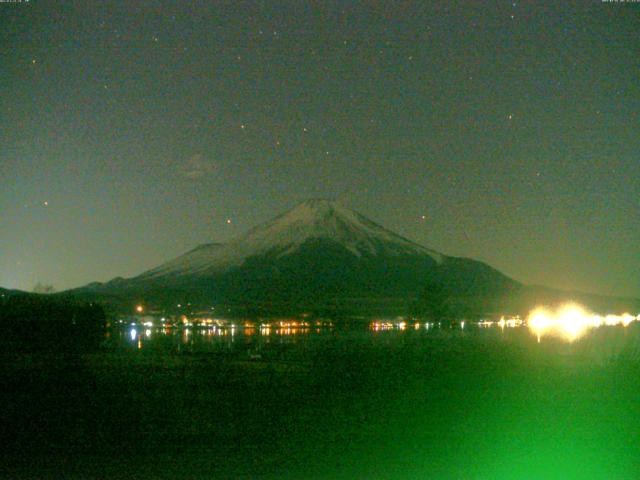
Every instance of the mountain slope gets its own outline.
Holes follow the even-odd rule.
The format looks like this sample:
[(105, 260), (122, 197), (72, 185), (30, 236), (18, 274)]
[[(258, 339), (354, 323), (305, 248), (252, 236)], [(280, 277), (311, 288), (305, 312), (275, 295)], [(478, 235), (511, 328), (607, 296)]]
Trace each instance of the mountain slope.
[(360, 258), (366, 256), (402, 256), (411, 255), (428, 256), (437, 262), (444, 260), (442, 255), (408, 240), (380, 226), (357, 213), (332, 202), (324, 200), (309, 200), (269, 222), (254, 228), (245, 235), (227, 244), (207, 244), (200, 246), (184, 255), (140, 275), (137, 279), (142, 280), (155, 279), (172, 275), (179, 276), (205, 276), (224, 272), (243, 265), (250, 258), (260, 256), (282, 258), (298, 252), (305, 243), (315, 240), (322, 240), (341, 245), (353, 255)]
[(538, 304), (552, 304), (574, 300), (603, 313), (637, 308), (640, 304), (636, 299), (622, 299), (524, 286), (482, 262), (444, 255), (397, 235), (354, 211), (327, 200), (309, 200), (225, 244), (213, 243), (202, 245), (170, 261), (130, 279), (117, 278), (105, 283), (94, 283), (62, 294), (87, 297), (130, 308), (132, 304), (142, 301), (167, 308), (175, 308), (177, 304), (189, 304), (195, 307), (221, 306), (238, 314), (292, 314), (309, 311), (327, 314), (386, 314), (401, 315), (429, 312), (433, 315), (480, 316), (489, 313), (524, 313)]
[(127, 304), (142, 301), (170, 307), (185, 303), (204, 306), (223, 305), (232, 309), (272, 314), (297, 313), (301, 311), (367, 313), (409, 314), (418, 305), (428, 304), (432, 297), (430, 290), (433, 285), (443, 286), (447, 301), (462, 311), (480, 313), (501, 308), (507, 296), (520, 288), (520, 284), (481, 262), (444, 255), (397, 235), (354, 211), (328, 200), (309, 200), (268, 222), (254, 228), (242, 236), (226, 244), (204, 244), (179, 257), (130, 279), (118, 278), (103, 284), (94, 283), (67, 293)]

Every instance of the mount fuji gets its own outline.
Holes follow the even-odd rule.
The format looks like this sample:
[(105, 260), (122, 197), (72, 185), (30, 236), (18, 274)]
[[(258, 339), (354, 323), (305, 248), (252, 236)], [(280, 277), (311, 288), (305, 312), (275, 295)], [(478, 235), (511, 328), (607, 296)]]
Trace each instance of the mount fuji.
[(64, 293), (91, 297), (127, 305), (143, 302), (169, 308), (180, 303), (202, 306), (219, 305), (237, 313), (292, 314), (309, 311), (319, 314), (408, 314), (436, 301), (465, 314), (481, 314), (501, 309), (510, 295), (521, 288), (521, 284), (483, 263), (469, 259), (447, 256), (425, 247), (390, 231), (352, 210), (329, 200), (308, 200), (268, 222), (254, 228), (242, 236), (226, 244), (212, 243), (202, 245), (174, 259), (130, 279), (117, 278), (105, 283), (94, 283)]
[(423, 247), (387, 230), (354, 211), (327, 200), (309, 200), (282, 215), (253, 229), (243, 236), (227, 244), (205, 244), (173, 260), (142, 274), (137, 278), (141, 280), (190, 276), (205, 276), (225, 272), (244, 265), (248, 260), (260, 257), (280, 259), (298, 254), (306, 250), (310, 243), (323, 243), (341, 249), (343, 254), (362, 259), (372, 257), (400, 257), (407, 256), (428, 257), (436, 263), (441, 263), (444, 258), (441, 254)]

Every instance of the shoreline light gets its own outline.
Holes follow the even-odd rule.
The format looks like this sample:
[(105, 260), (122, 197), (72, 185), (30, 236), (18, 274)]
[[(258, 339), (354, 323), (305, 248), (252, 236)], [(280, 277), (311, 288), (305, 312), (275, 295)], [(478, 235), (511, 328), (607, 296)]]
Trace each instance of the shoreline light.
[(555, 336), (569, 342), (573, 342), (583, 336), (591, 329), (603, 326), (612, 326), (621, 325), (625, 327), (632, 322), (640, 319), (640, 315), (636, 317), (627, 313), (616, 315), (611, 314), (602, 316), (590, 312), (578, 304), (570, 303), (562, 306), (554, 311), (540, 306), (529, 313), (526, 323), (530, 331), (537, 336), (539, 342), (542, 336)]

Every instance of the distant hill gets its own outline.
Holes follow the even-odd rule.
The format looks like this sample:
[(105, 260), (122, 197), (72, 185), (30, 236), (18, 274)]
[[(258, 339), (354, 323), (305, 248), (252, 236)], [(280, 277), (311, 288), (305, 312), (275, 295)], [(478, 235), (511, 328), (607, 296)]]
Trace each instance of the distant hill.
[(25, 292), (18, 290), (13, 290), (2, 288), (0, 288), (0, 297), (4, 296), (6, 297), (14, 295), (24, 294), (28, 294)]
[[(212, 243), (199, 246), (179, 257), (130, 279), (118, 278), (105, 283), (94, 283), (62, 294), (96, 299), (130, 308), (134, 303), (145, 302), (172, 309), (179, 304), (222, 306), (240, 314), (294, 314), (306, 311), (321, 315), (346, 314), (444, 315), (477, 317), (490, 313), (520, 313), (536, 302), (536, 289), (526, 287), (484, 263), (470, 259), (447, 256), (397, 235), (354, 211), (328, 200), (309, 200), (227, 244)], [(564, 293), (548, 289), (544, 298), (562, 297)], [(583, 297), (589, 304), (592, 297)]]

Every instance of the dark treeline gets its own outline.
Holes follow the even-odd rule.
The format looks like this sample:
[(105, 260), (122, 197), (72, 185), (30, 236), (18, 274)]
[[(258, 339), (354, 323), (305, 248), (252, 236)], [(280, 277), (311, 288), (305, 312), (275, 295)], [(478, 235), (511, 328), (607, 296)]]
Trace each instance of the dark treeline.
[(0, 324), (2, 331), (0, 338), (0, 349), (7, 351), (35, 352), (40, 351), (85, 352), (98, 348), (104, 337), (106, 321), (104, 310), (96, 304), (76, 302), (42, 295), (13, 295), (0, 298)]

